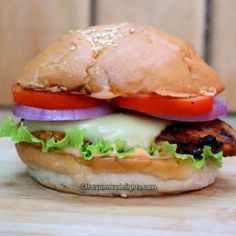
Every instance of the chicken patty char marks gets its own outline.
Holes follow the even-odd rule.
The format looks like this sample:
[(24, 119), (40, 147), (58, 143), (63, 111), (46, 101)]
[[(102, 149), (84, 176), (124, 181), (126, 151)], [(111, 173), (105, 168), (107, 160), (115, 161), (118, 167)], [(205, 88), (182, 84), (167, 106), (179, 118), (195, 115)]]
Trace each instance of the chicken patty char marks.
[(213, 152), (223, 151), (224, 156), (229, 156), (236, 155), (236, 132), (230, 125), (218, 119), (213, 121), (192, 123), (184, 122), (175, 122), (171, 125), (166, 128), (156, 139), (156, 143), (160, 143), (166, 141), (177, 144), (177, 152), (185, 154), (192, 154), (197, 158), (201, 158), (202, 149), (206, 144), (212, 147)]

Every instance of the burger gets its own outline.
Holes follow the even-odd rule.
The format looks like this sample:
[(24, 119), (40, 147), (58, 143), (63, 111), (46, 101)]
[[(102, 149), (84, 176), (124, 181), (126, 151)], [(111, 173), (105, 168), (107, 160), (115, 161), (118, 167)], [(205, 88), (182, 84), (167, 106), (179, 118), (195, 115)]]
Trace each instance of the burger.
[(218, 118), (226, 114), (226, 101), (217, 95), (224, 90), (224, 86), (215, 71), (198, 56), (190, 44), (183, 40), (148, 26), (130, 23), (115, 24), (90, 27), (86, 30), (72, 31), (51, 45), (28, 63), (18, 81), (12, 88), (15, 105), (12, 111), (20, 121), (8, 118), (1, 124), (0, 136), (11, 137), (20, 158), (27, 165), (29, 175), (43, 185), (58, 190), (82, 195), (135, 197), (179, 193), (203, 188), (213, 183), (222, 164), (222, 157), (236, 155), (236, 133), (232, 127)]

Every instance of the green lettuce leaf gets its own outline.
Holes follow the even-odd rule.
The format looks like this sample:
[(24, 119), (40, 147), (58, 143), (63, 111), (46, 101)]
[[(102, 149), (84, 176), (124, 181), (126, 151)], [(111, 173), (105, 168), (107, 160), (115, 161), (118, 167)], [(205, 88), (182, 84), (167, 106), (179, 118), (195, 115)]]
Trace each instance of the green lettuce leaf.
[(223, 155), (223, 152), (221, 151), (217, 153), (214, 154), (214, 152), (213, 154), (210, 146), (204, 146), (203, 151), (203, 153), (201, 155), (204, 159), (209, 158), (215, 165), (216, 166), (220, 168), (221, 166), (222, 168), (223, 163), (222, 159)]
[(161, 150), (162, 150), (161, 154), (163, 155), (170, 156), (174, 156), (176, 152), (177, 148), (177, 144), (170, 144), (169, 142), (165, 141), (162, 143)]
[(89, 160), (91, 160), (92, 159), (94, 155), (102, 156), (107, 154), (111, 152), (113, 149), (112, 144), (108, 141), (102, 140), (98, 140), (93, 143), (85, 143), (80, 150), (83, 155), (84, 159)]
[(160, 145), (156, 144), (157, 143), (152, 143), (149, 149), (149, 155), (153, 156), (157, 156), (161, 153), (159, 152), (160, 150)]
[(194, 158), (194, 156), (190, 154), (182, 154), (176, 153), (175, 156), (177, 159), (185, 160), (189, 160), (187, 159), (191, 160), (194, 167), (194, 168), (199, 169), (203, 168), (205, 165), (205, 158), (199, 158), (201, 159)]
[(115, 146), (116, 154), (117, 155), (119, 159), (121, 159), (128, 156), (131, 156), (134, 152), (135, 147), (129, 147), (127, 141), (119, 139), (118, 138), (115, 142)]
[(42, 152), (48, 152), (49, 150), (54, 148), (62, 150), (63, 149), (67, 147), (73, 147), (78, 149), (80, 151), (84, 141), (85, 130), (69, 128), (65, 130), (65, 137), (61, 140), (56, 142), (54, 138), (49, 139), (44, 145), (42, 150), (44, 151)]
[(0, 137), (11, 137), (13, 142), (17, 143), (20, 142), (25, 142), (30, 143), (39, 144), (43, 145), (44, 143), (43, 141), (39, 139), (32, 135), (28, 129), (24, 126), (22, 122), (18, 123), (14, 122), (15, 121), (11, 118), (7, 118), (0, 126)]
[(203, 153), (201, 154), (201, 158), (195, 158), (193, 155), (189, 154), (181, 154), (176, 152), (177, 150), (177, 145), (175, 144), (171, 144), (168, 142), (163, 142), (162, 145), (162, 151), (161, 155), (168, 155), (173, 156), (178, 159), (185, 160), (191, 160), (194, 167), (198, 169), (202, 168), (204, 167), (206, 163), (206, 159), (208, 158), (213, 162), (216, 167), (222, 167), (222, 161), (223, 153), (222, 151), (215, 154), (214, 153), (213, 154), (210, 146), (204, 146), (203, 149)]
[(17, 132), (18, 126), (14, 121), (12, 118), (7, 118), (0, 126), (0, 137), (5, 137), (14, 136)]
[[(141, 146), (136, 146), (130, 147), (126, 141), (118, 139), (113, 143), (106, 140), (97, 140), (91, 143), (90, 142), (86, 142), (84, 138), (87, 130), (81, 129), (77, 129), (69, 128), (65, 130), (65, 135), (63, 139), (57, 142), (54, 138), (51, 138), (46, 141), (41, 140), (36, 137), (30, 133), (26, 126), (24, 126), (23, 122), (16, 123), (12, 118), (7, 118), (0, 126), (0, 137), (11, 137), (12, 141), (16, 143), (23, 142), (33, 144), (37, 144), (41, 146), (43, 152), (47, 152), (53, 149), (57, 149), (62, 150), (68, 147), (72, 147), (77, 149), (81, 154), (83, 158), (87, 160), (91, 160), (95, 156), (103, 156), (112, 153), (116, 154), (120, 158), (124, 158), (130, 156), (132, 156), (136, 148)], [(210, 159), (214, 164), (218, 168), (222, 167), (222, 162), (223, 152), (213, 153), (210, 146), (204, 146), (203, 151), (200, 158), (196, 158), (190, 154), (183, 154), (177, 153), (177, 144), (171, 144), (167, 141), (159, 145), (154, 143), (150, 145), (149, 149), (147, 150), (150, 156), (154, 156), (158, 158), (158, 156), (168, 156), (183, 160), (190, 160), (195, 168), (199, 169), (204, 167), (206, 163), (206, 159)]]

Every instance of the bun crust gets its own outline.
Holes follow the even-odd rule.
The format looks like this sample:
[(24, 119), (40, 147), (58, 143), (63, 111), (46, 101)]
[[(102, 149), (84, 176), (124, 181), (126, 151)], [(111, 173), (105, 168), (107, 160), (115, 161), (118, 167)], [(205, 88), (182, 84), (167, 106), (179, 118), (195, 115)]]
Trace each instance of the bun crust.
[[(82, 195), (113, 196), (131, 197), (146, 196), (153, 196), (165, 194), (170, 194), (199, 189), (205, 187), (214, 182), (218, 170), (209, 163), (205, 168), (198, 170), (193, 168), (190, 162), (177, 163), (175, 159), (158, 160), (154, 160), (147, 166), (142, 159), (133, 159), (136, 164), (136, 169), (130, 169), (130, 165), (129, 161), (117, 164), (114, 158), (109, 158), (110, 165), (106, 164), (105, 169), (98, 168), (98, 158), (92, 161), (83, 161), (70, 154), (63, 153), (62, 151), (53, 151), (46, 153), (42, 153), (40, 149), (29, 144), (21, 143), (16, 144), (17, 151), (21, 159), (28, 167), (29, 174), (35, 179), (44, 185), (61, 191), (70, 192)], [(145, 189), (136, 189), (132, 191), (126, 189), (120, 190), (112, 189), (104, 191), (102, 190), (98, 191), (90, 189), (85, 189), (81, 188), (81, 184), (106, 185), (118, 185), (122, 183), (136, 184), (143, 185), (155, 185), (156, 189), (149, 190)], [(124, 161), (130, 158), (125, 158)], [(90, 163), (89, 165), (85, 163)]]
[(42, 90), (50, 90), (54, 92), (63, 91), (72, 91), (104, 99), (134, 93), (154, 93), (179, 97), (195, 96), (201, 94), (215, 94), (221, 92), (224, 88), (215, 71), (199, 57), (189, 43), (168, 34), (147, 26), (129, 23), (123, 23), (111, 25), (95, 26), (83, 31), (79, 30), (69, 33), (51, 45), (30, 62), (26, 66), (19, 80), (22, 87)]

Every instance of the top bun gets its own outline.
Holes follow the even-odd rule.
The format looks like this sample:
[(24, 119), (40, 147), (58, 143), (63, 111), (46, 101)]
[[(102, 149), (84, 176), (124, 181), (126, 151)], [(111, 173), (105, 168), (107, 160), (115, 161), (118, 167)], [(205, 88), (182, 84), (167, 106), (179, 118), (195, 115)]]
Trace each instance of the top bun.
[(27, 64), (19, 80), (20, 85), (26, 88), (30, 88), (40, 90), (49, 90), (53, 92), (64, 91), (72, 91), (103, 99), (135, 93), (144, 94), (153, 93), (178, 97), (187, 97), (199, 95), (214, 95), (222, 91), (224, 88), (215, 71), (200, 58), (189, 43), (185, 41), (153, 28), (143, 25), (128, 23), (121, 23), (111, 25), (93, 26), (84, 31), (80, 30), (70, 32), (54, 43)]

